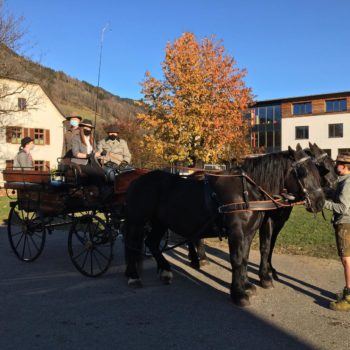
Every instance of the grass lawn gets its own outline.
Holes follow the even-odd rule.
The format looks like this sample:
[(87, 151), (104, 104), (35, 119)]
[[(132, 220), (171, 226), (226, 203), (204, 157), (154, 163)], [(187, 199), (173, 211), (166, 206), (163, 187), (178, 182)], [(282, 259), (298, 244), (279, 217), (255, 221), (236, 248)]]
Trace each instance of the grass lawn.
[(10, 209), (9, 205), (10, 199), (6, 196), (0, 196), (0, 223), (2, 226), (5, 222), (3, 221), (6, 220), (8, 217)]
[[(293, 209), (290, 218), (278, 236), (274, 252), (314, 256), (315, 257), (329, 258), (338, 259), (336, 248), (334, 232), (333, 228), (330, 222), (332, 214), (329, 210), (325, 210), (326, 222), (323, 218), (322, 214), (320, 213), (314, 218), (313, 214), (307, 212), (303, 206), (298, 206)], [(255, 249), (259, 249), (259, 238), (257, 233), (251, 246)], [(214, 245), (219, 243), (218, 239), (213, 239)], [(227, 244), (225, 239), (221, 244)]]

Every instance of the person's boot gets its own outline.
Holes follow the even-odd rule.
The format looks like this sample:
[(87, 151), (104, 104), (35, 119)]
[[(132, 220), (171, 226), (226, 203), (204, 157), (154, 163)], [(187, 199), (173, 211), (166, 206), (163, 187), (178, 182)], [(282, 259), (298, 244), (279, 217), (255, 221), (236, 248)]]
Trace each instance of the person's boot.
[(349, 289), (345, 287), (343, 291), (343, 294), (341, 298), (341, 293), (337, 293), (337, 301), (330, 302), (329, 308), (335, 311), (350, 311), (350, 291)]

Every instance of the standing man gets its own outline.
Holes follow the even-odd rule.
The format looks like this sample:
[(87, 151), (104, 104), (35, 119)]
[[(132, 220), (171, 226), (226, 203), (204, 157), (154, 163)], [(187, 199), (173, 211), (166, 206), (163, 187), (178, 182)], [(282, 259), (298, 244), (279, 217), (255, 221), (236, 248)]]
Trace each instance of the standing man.
[(350, 153), (342, 153), (344, 154), (339, 154), (336, 160), (336, 171), (339, 175), (335, 192), (334, 192), (332, 200), (326, 200), (324, 207), (333, 211), (333, 216), (332, 221), (335, 229), (335, 233), (338, 252), (344, 269), (345, 285), (341, 299), (330, 303), (330, 309), (337, 311), (350, 311)]
[(100, 141), (98, 145), (98, 150), (104, 158), (105, 162), (110, 162), (114, 163), (118, 165), (127, 165), (131, 160), (131, 155), (127, 143), (124, 139), (119, 139), (119, 129), (115, 126), (109, 126), (106, 130), (108, 137)]
[(82, 117), (76, 115), (72, 115), (65, 118), (69, 122), (70, 128), (65, 132), (64, 136), (64, 140), (62, 153), (62, 157), (65, 158), (72, 158), (72, 139), (75, 135), (79, 135), (80, 131), (79, 128), (79, 124), (82, 120)]

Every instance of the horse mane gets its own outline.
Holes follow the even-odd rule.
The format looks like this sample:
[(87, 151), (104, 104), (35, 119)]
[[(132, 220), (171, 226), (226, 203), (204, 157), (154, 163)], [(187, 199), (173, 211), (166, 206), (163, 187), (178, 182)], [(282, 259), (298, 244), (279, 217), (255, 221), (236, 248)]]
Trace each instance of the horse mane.
[(280, 193), (284, 187), (285, 179), (289, 171), (290, 167), (290, 162), (289, 157), (287, 152), (276, 152), (253, 158), (247, 158), (242, 165), (243, 170), (260, 186), (269, 193), (276, 194)]

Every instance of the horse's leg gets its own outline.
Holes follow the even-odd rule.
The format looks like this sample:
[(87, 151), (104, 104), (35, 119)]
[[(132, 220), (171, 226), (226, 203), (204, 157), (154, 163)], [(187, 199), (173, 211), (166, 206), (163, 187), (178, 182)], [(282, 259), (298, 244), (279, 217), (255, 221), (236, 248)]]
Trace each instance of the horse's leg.
[(195, 240), (192, 242), (188, 243), (189, 255), (188, 254), (191, 263), (190, 263), (192, 267), (198, 269), (202, 266), (208, 265), (209, 264), (209, 260), (206, 255), (205, 250), (204, 240), (202, 239), (198, 239), (200, 240)]
[(143, 245), (144, 231), (144, 225), (136, 225), (126, 222), (125, 246), (125, 250), (126, 268), (125, 274), (128, 279), (128, 285), (132, 287), (142, 287), (142, 283), (137, 270), (138, 265), (142, 258)]
[(160, 272), (160, 277), (164, 284), (169, 284), (172, 282), (173, 276), (169, 262), (165, 259), (160, 249), (160, 243), (162, 238), (165, 233), (166, 228), (161, 225), (152, 222), (152, 230), (148, 234), (145, 243), (150, 250), (157, 263), (159, 274)]
[(243, 248), (243, 259), (242, 261), (244, 269), (243, 268), (243, 273), (242, 277), (244, 281), (244, 287), (246, 291), (249, 296), (252, 296), (257, 294), (257, 289), (255, 285), (249, 281), (248, 276), (248, 269), (249, 255), (251, 244), (256, 232), (255, 230), (251, 230), (245, 232)]
[(200, 268), (200, 264), (199, 257), (195, 248), (195, 243), (193, 242), (189, 242), (188, 245), (189, 254), (188, 255), (190, 262), (190, 264), (193, 268), (198, 269)]
[(259, 271), (259, 275), (261, 286), (264, 288), (273, 288), (273, 282), (269, 272), (270, 272), (269, 267), (268, 259), (270, 251), (271, 245), (271, 237), (274, 231), (274, 221), (270, 216), (266, 216), (262, 225), (259, 230), (260, 246), (260, 253), (261, 257)]
[(205, 248), (204, 239), (201, 239), (194, 242), (194, 243), (197, 249), (198, 259), (199, 257), (199, 262), (200, 266), (204, 266), (209, 264), (209, 260), (207, 256), (206, 255)]
[(232, 300), (237, 306), (246, 306), (250, 305), (249, 294), (246, 290), (246, 266), (243, 261), (244, 257), (244, 233), (241, 228), (229, 231), (228, 240), (229, 246), (230, 258), (232, 269), (231, 298)]
[(279, 279), (278, 275), (277, 270), (274, 269), (272, 265), (272, 256), (275, 245), (278, 235), (282, 229), (284, 225), (289, 218), (292, 211), (292, 208), (284, 208), (279, 210), (280, 212), (278, 218), (275, 222), (272, 234), (269, 253), (268, 256), (268, 267), (269, 271), (272, 275), (273, 279), (277, 280)]

